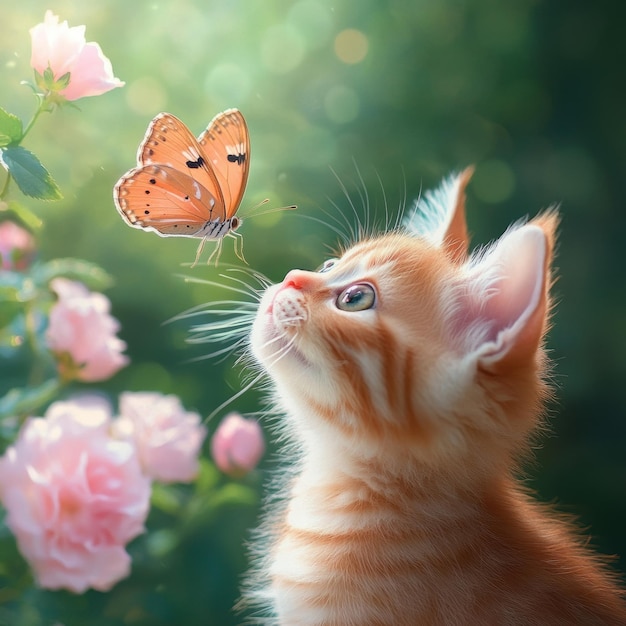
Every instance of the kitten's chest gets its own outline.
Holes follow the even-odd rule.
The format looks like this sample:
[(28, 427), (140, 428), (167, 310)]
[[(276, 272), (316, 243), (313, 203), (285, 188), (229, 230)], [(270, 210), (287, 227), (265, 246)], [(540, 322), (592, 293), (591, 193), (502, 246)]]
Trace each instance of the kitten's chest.
[[(458, 578), (455, 573), (461, 567), (471, 568), (478, 555), (467, 549), (471, 528), (446, 511), (439, 510), (439, 532), (433, 533), (405, 503), (399, 503), (394, 494), (368, 494), (364, 489), (335, 487), (296, 489), (287, 509), (283, 528), (274, 546), (270, 571), (275, 606), (282, 624), (358, 624), (362, 626), (378, 624), (413, 625), (417, 623), (443, 623), (438, 599), (444, 592), (451, 601), (458, 593)], [(462, 595), (471, 594), (471, 586), (480, 587), (479, 579), (472, 581), (470, 572), (465, 571)], [(443, 509), (443, 503), (430, 503)]]

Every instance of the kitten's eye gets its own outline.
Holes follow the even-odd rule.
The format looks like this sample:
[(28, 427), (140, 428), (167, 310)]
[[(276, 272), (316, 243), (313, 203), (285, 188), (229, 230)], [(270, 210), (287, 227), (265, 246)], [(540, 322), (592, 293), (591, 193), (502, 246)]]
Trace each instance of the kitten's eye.
[(376, 301), (376, 293), (373, 287), (367, 283), (358, 283), (347, 288), (340, 294), (336, 301), (336, 305), (339, 309), (350, 312), (362, 311), (373, 307)]
[(329, 259), (324, 262), (322, 266), (317, 269), (318, 272), (321, 273), (329, 271), (337, 262), (337, 259)]

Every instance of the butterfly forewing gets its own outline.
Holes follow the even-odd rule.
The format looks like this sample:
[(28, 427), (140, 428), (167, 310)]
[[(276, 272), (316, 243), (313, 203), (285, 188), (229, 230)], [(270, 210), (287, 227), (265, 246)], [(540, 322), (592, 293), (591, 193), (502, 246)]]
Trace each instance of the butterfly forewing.
[(115, 188), (116, 205), (120, 213), (130, 225), (138, 228), (149, 229), (166, 236), (176, 235), (194, 237), (205, 226), (206, 222), (221, 216), (214, 215), (218, 202), (211, 192), (194, 179), (168, 165), (159, 165), (153, 164), (136, 168), (120, 179)]
[(154, 118), (147, 131), (144, 140), (140, 146), (137, 153), (138, 166), (153, 164), (167, 165), (187, 175), (198, 182), (206, 188), (211, 190), (220, 205), (224, 206), (223, 192), (212, 166), (199, 143), (183, 122), (169, 113), (161, 113)]
[(223, 194), (227, 218), (232, 217), (236, 212), (242, 199), (248, 178), (250, 158), (250, 140), (247, 126), (243, 116), (237, 109), (230, 109), (215, 116), (206, 129), (198, 139), (199, 144), (212, 165), (213, 170)]

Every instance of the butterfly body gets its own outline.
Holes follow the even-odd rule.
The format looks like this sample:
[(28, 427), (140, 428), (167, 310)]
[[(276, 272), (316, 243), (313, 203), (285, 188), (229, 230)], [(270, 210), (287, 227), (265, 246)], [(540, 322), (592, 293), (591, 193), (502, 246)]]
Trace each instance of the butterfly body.
[(216, 115), (197, 140), (182, 121), (168, 113), (161, 113), (153, 119), (138, 150), (136, 166), (119, 179), (114, 189), (114, 200), (118, 211), (130, 226), (153, 232), (163, 237), (176, 236), (202, 238), (196, 261), (207, 238), (220, 242), (226, 235), (233, 234), (242, 221), (235, 215), (244, 193), (249, 171), (250, 142), (246, 123), (241, 113), (234, 108)]

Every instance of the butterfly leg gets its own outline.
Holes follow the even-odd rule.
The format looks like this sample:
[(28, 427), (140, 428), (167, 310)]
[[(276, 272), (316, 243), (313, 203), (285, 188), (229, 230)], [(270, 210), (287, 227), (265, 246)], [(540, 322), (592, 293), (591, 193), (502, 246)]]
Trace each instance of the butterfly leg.
[(236, 256), (247, 265), (249, 265), (243, 254), (243, 235), (236, 231), (230, 231), (229, 235), (233, 237), (234, 241), (234, 251)]
[(200, 242), (197, 250), (195, 259), (191, 266), (191, 268), (195, 267), (197, 265), (207, 239), (206, 237), (203, 237)]
[(207, 261), (207, 265), (209, 265), (215, 256), (215, 266), (217, 267), (221, 253), (223, 238), (216, 239), (216, 245), (213, 251), (209, 257)]

